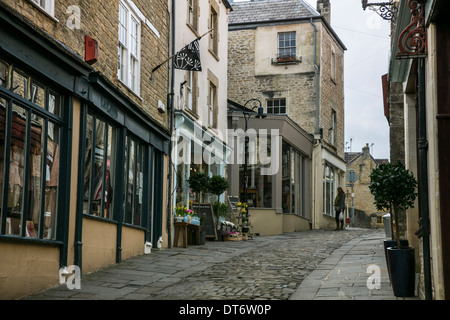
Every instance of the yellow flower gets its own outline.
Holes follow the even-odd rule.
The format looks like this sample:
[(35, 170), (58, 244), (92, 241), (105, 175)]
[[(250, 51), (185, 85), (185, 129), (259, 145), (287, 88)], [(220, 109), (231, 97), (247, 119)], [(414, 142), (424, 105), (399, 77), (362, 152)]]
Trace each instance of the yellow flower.
[(241, 203), (239, 202), (238, 201), (237, 206), (241, 206)]

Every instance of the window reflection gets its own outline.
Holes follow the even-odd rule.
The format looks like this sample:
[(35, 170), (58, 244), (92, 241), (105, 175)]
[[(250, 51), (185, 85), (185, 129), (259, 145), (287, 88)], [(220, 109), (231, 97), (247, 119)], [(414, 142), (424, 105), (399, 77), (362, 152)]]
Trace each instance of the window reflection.
[(14, 104), (12, 115), (12, 131), (10, 148), (9, 159), (8, 196), (7, 202), (8, 212), (7, 224), (9, 222), (7, 233), (15, 235), (21, 235), (21, 228), (23, 212), (24, 180), (25, 155), (26, 129), (26, 122), (27, 120), (24, 109)]
[(55, 228), (57, 213), (57, 197), (59, 184), (60, 158), (60, 137), (61, 131), (60, 127), (49, 121), (47, 132), (47, 155), (45, 161), (46, 174), (45, 177), (45, 199), (44, 222), (44, 238), (55, 238)]
[(124, 222), (138, 226), (141, 226), (141, 223), (144, 188), (144, 175), (143, 171), (144, 167), (144, 145), (130, 137), (126, 140), (126, 149), (125, 153), (126, 157), (125, 166), (126, 178), (124, 182), (125, 191), (124, 196), (125, 201), (124, 202), (125, 206), (124, 211)]
[[(54, 115), (59, 115), (63, 101), (62, 96), (50, 90), (49, 87), (14, 66), (0, 60), (0, 85), (27, 100), (12, 99), (8, 101), (0, 96), (0, 211), (0, 221), (7, 222), (1, 229), (4, 234), (9, 235), (47, 239), (56, 239), (56, 230), (58, 201), (57, 201), (60, 167), (60, 138), (62, 130), (61, 121), (49, 119), (41, 111), (49, 108), (49, 104), (54, 104), (53, 109), (59, 111)], [(49, 92), (52, 92), (53, 99), (49, 98)], [(10, 127), (11, 132), (5, 132)], [(11, 140), (5, 140), (9, 136)]]
[(84, 173), (84, 184), (83, 213), (109, 219), (113, 219), (113, 196), (114, 176), (113, 174), (115, 165), (116, 145), (116, 129), (101, 119), (97, 119), (92, 115), (88, 113), (86, 124), (86, 143)]

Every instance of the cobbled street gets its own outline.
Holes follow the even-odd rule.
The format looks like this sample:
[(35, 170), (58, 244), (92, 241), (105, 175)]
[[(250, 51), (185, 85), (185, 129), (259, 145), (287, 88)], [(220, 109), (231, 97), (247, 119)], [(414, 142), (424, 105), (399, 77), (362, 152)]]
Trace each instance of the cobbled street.
[(362, 235), (379, 234), (380, 230), (353, 229), (341, 231), (331, 231), (317, 230), (291, 233), (280, 236), (256, 237), (252, 240), (219, 242), (215, 241), (207, 241), (206, 245), (162, 250), (153, 250), (152, 254), (136, 257), (82, 277), (80, 289), (69, 290), (65, 284), (42, 292), (26, 299), (105, 299), (109, 300), (120, 299), (147, 300), (205, 300), (226, 299), (239, 300), (243, 299), (288, 300), (308, 274), (312, 272), (318, 265), (334, 251), (347, 242)]

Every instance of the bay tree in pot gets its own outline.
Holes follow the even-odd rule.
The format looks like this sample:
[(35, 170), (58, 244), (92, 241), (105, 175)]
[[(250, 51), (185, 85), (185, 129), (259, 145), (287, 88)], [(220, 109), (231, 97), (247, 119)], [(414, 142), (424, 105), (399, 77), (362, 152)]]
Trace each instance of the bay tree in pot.
[[(202, 193), (208, 192), (209, 184), (210, 179), (206, 173), (200, 172), (195, 172), (190, 175), (190, 177), (187, 181), (189, 185), (189, 186), (195, 194), (196, 200), (198, 207), (200, 206), (201, 197)], [(198, 208), (197, 207), (197, 212), (199, 212)]]
[(387, 248), (387, 264), (391, 280), (395, 295), (401, 297), (413, 296), (415, 285), (415, 263), (414, 248), (408, 247), (403, 245), (400, 239), (399, 220), (398, 215), (400, 211), (414, 207), (414, 202), (417, 196), (417, 181), (413, 173), (406, 169), (404, 164), (399, 162), (395, 164), (390, 163), (382, 164), (375, 168), (370, 175), (371, 181), (369, 187), (371, 193), (374, 197), (374, 203), (378, 211), (387, 210), (391, 213), (391, 218), (393, 222), (392, 232), (397, 246)]
[[(216, 224), (219, 223), (219, 218), (221, 217), (225, 218), (228, 211), (227, 205), (223, 203), (220, 203), (219, 196), (229, 189), (230, 185), (226, 178), (219, 175), (214, 176), (210, 177), (208, 188), (208, 192), (214, 194), (217, 198), (213, 205), (214, 212), (216, 219)], [(218, 225), (216, 225), (217, 229)]]

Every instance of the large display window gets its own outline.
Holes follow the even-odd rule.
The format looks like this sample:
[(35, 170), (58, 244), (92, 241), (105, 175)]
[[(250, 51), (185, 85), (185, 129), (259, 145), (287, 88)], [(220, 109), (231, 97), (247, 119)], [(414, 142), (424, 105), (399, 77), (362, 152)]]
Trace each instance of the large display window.
[(58, 211), (58, 194), (60, 183), (59, 179), (61, 168), (60, 158), (61, 146), (64, 123), (62, 116), (64, 98), (54, 88), (24, 71), (15, 65), (0, 59), (0, 218), (1, 226), (0, 235), (9, 235), (13, 236), (55, 240)]
[(105, 121), (92, 114), (88, 114), (86, 125), (86, 137), (84, 175), (84, 186), (83, 213), (109, 219), (113, 219), (113, 201), (114, 171), (116, 159), (117, 147), (117, 129)]
[(131, 136), (128, 136), (125, 142), (125, 157), (124, 168), (125, 172), (123, 202), (124, 207), (123, 210), (124, 213), (123, 222), (138, 226), (142, 226), (142, 219), (144, 196), (144, 156), (145, 146), (137, 139)]

